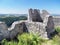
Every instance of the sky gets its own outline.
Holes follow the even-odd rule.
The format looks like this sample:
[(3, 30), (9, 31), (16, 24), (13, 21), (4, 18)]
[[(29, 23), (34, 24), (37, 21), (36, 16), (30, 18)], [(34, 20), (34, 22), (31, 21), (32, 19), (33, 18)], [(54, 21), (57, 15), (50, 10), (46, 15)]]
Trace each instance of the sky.
[(28, 9), (30, 9), (30, 8), (43, 10), (43, 9), (48, 11), (49, 13), (54, 14), (60, 14), (60, 0), (0, 0), (0, 14), (28, 14)]

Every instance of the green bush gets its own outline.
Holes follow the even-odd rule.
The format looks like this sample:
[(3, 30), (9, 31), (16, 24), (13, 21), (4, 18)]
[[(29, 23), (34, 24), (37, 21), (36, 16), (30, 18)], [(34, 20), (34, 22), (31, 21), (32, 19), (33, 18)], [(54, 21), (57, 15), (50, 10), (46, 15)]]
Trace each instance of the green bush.
[(51, 40), (47, 40), (43, 39), (37, 35), (31, 34), (33, 33), (27, 34), (29, 33), (23, 33), (21, 36), (20, 33), (17, 37), (18, 41), (14, 40), (8, 41), (6, 39), (2, 40), (1, 45), (60, 45), (60, 37), (57, 35), (54, 36)]
[(60, 37), (57, 35), (56, 34), (54, 38), (53, 36), (52, 43), (52, 45), (60, 45)]
[(60, 33), (60, 27), (55, 27), (55, 30)]
[(16, 45), (19, 44), (15, 41), (14, 40), (8, 41), (5, 39), (3, 41), (2, 39), (1, 45)]
[(60, 36), (60, 27), (56, 27), (55, 30), (59, 33), (56, 35)]
[(18, 35), (17, 39), (19, 40), (17, 41), (12, 40), (10, 41), (5, 40), (7, 39), (2, 40), (1, 44), (4, 45), (41, 45), (43, 41), (44, 43), (45, 41), (45, 40), (41, 38), (37, 35), (31, 34), (33, 33), (27, 34), (29, 33), (23, 33), (22, 35)]
[(23, 35), (19, 36), (18, 37), (19, 42), (18, 45), (22, 44), (20, 45), (38, 45), (42, 43), (43, 42), (45, 41), (38, 36), (39, 35), (34, 35), (30, 33), (31, 34), (26, 34), (28, 33), (24, 34), (26, 33), (22, 34)]

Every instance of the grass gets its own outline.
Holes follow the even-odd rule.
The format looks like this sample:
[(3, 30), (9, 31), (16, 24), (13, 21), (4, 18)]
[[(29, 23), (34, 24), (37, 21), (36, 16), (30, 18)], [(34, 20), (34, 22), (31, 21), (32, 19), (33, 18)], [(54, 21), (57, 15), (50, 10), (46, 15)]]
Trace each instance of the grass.
[(41, 45), (43, 41), (44, 43), (46, 40), (41, 38), (37, 35), (31, 34), (33, 33), (27, 34), (29, 33), (23, 33), (22, 35), (18, 35), (17, 39), (19, 40), (17, 41), (12, 40), (10, 41), (5, 40), (7, 39), (2, 40), (1, 44), (4, 45)]

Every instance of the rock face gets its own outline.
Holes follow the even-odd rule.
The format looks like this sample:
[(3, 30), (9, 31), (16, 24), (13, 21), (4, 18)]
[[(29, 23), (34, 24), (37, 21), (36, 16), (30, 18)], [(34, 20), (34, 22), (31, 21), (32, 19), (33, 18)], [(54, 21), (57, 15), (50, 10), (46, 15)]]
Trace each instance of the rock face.
[[(0, 25), (0, 40), (2, 40), (4, 38), (8, 38), (13, 39), (15, 37), (16, 37), (17, 34), (22, 34), (24, 32), (33, 33), (34, 34), (38, 33), (40, 37), (41, 36), (43, 38), (50, 38), (51, 36), (51, 32), (52, 34), (55, 30), (54, 31), (54, 26), (53, 17), (49, 15), (51, 14), (47, 13), (44, 9), (43, 14), (44, 14), (41, 18), (40, 11), (38, 9), (34, 9), (33, 11), (33, 9), (29, 9), (29, 13), (28, 20), (22, 21), (17, 21), (12, 24), (11, 27), (8, 28), (4, 22), (1, 22)], [(43, 18), (42, 19), (42, 17), (43, 17)], [(2, 38), (1, 38), (1, 37), (2, 37)]]
[(50, 16), (49, 15), (47, 24), (46, 29), (48, 37), (50, 37), (50, 34), (54, 32), (54, 25), (53, 18), (54, 17)]
[[(26, 26), (28, 30), (28, 32), (35, 34), (39, 34), (41, 37), (46, 38), (47, 38), (47, 33), (46, 31), (43, 23), (35, 22), (25, 22)], [(44, 35), (45, 33), (46, 35)]]
[(15, 36), (16, 37), (17, 34), (19, 33), (19, 34), (23, 33), (24, 27), (23, 29), (24, 25), (24, 22), (20, 21), (15, 21), (17, 22), (14, 22), (10, 28), (7, 29), (10, 31), (10, 37), (12, 40)]
[(4, 38), (8, 38), (9, 36), (9, 32), (5, 23), (4, 22), (0, 22), (0, 40), (2, 40)]

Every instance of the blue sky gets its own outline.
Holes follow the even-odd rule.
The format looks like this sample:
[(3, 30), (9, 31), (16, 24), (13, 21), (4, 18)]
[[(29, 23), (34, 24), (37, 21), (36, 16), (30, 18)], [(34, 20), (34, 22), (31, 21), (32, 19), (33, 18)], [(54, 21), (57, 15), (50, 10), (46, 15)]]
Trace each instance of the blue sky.
[(34, 8), (32, 9), (36, 8), (41, 10), (45, 9), (46, 10), (52, 14), (60, 14), (60, 0), (0, 0), (0, 13), (10, 13), (15, 14), (13, 13), (20, 14), (28, 13), (28, 9), (30, 8)]

